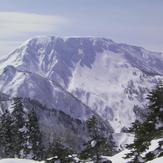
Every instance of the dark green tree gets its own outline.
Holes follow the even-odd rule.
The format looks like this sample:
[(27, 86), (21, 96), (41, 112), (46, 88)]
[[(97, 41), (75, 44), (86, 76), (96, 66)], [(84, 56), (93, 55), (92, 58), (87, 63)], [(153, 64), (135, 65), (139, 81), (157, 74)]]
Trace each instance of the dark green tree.
[(56, 139), (52, 145), (51, 144), (47, 153), (47, 158), (49, 158), (51, 159), (47, 159), (46, 162), (47, 163), (55, 163), (56, 160), (57, 162), (57, 160), (61, 162), (62, 163), (69, 163), (74, 162), (73, 159), (72, 154), (73, 156), (73, 152), (69, 147), (65, 146), (61, 140), (62, 139)]
[(142, 123), (138, 121), (135, 121), (135, 122), (130, 130), (130, 132), (134, 133), (135, 134), (135, 138), (133, 143), (128, 145), (127, 144), (127, 148), (131, 150), (130, 153), (127, 154), (125, 158), (127, 158), (125, 159), (131, 158), (131, 163), (140, 163), (142, 159), (142, 162), (144, 162), (141, 156), (141, 152), (142, 153), (146, 150), (149, 145), (148, 143), (150, 142), (149, 137), (144, 133), (146, 132), (143, 126), (142, 127)]
[(6, 109), (6, 112), (1, 116), (0, 121), (0, 153), (1, 157), (10, 157), (15, 158), (13, 157), (24, 158), (28, 158), (38, 160), (42, 159), (44, 155), (42, 151), (43, 151), (41, 133), (39, 129), (38, 120), (36, 114), (33, 109), (31, 112), (29, 110), (24, 111), (23, 102), (22, 104), (22, 99), (18, 98), (14, 98), (14, 101), (12, 109), (13, 109), (12, 113), (9, 113)]
[(12, 115), (14, 120), (15, 125), (19, 128), (22, 128), (23, 127), (25, 122), (24, 123), (25, 120), (25, 116), (24, 118), (25, 114), (25, 113), (23, 109), (22, 99), (20, 98), (14, 98), (13, 109)]
[[(88, 142), (84, 144), (85, 148), (81, 153), (80, 156), (80, 158), (85, 160), (87, 159), (91, 159), (97, 163), (101, 160), (101, 155), (111, 155), (112, 153), (112, 149), (111, 145), (108, 140), (104, 132), (102, 131), (104, 131), (96, 116), (92, 116), (92, 117), (88, 119), (86, 123), (87, 125), (89, 136), (89, 140)], [(112, 145), (114, 146), (113, 143)]]
[(0, 151), (1, 157), (14, 157), (14, 143), (13, 145), (14, 140), (13, 136), (15, 131), (15, 128), (13, 126), (13, 120), (9, 112), (8, 113), (7, 109), (1, 118), (0, 125)]
[(14, 98), (13, 109), (13, 111), (11, 115), (13, 120), (13, 125), (11, 126), (13, 126), (15, 131), (13, 135), (12, 135), (14, 140), (13, 145), (14, 143), (14, 147), (15, 157), (22, 158), (24, 157), (24, 146), (26, 139), (25, 141), (26, 129), (26, 118), (27, 120), (26, 113), (24, 111), (23, 107), (22, 100), (21, 98)]
[[(148, 96), (148, 100), (150, 101), (148, 107), (149, 113), (146, 119), (145, 124), (146, 125), (148, 125), (148, 133), (146, 134), (150, 135), (151, 139), (151, 140), (159, 138), (163, 138), (163, 84), (161, 83), (157, 85), (155, 89), (153, 89)], [(163, 140), (161, 140), (160, 139), (158, 148), (154, 151), (152, 152), (148, 152), (146, 155), (145, 159), (146, 161), (151, 160), (157, 157), (159, 157), (163, 155), (163, 149), (161, 147), (163, 143)]]
[(42, 137), (39, 126), (38, 119), (34, 110), (32, 110), (28, 115), (28, 119), (26, 127), (27, 130), (26, 135), (25, 149), (26, 155), (30, 155), (31, 158), (35, 160), (41, 160), (43, 157), (44, 156), (43, 151), (44, 148), (42, 144)]
[[(148, 150), (152, 140), (155, 139), (159, 138), (163, 138), (163, 86), (162, 84), (158, 84), (155, 89), (152, 90), (149, 94), (147, 98), (149, 101), (149, 103), (146, 109), (147, 109), (147, 114), (144, 121), (143, 122), (135, 121), (130, 129), (130, 133), (134, 133), (135, 137), (133, 144), (127, 145), (127, 147), (130, 151), (131, 152), (127, 154), (125, 158), (131, 158), (131, 162), (136, 163), (144, 162), (150, 160), (151, 160), (158, 156), (160, 156), (153, 152), (151, 152), (147, 153), (145, 157), (142, 157), (142, 154), (147, 150)], [(159, 154), (162, 153), (160, 150), (157, 150)], [(158, 142), (161, 144), (162, 142), (163, 141)]]

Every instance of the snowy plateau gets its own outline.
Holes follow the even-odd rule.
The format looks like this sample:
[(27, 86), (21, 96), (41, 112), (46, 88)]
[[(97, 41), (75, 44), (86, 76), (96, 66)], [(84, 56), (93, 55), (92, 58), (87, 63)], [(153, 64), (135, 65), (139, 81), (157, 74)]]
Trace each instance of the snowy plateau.
[[(84, 131), (79, 121), (85, 121), (93, 114), (98, 114), (101, 119), (112, 131), (119, 148), (132, 139), (126, 131), (126, 130), (136, 118), (140, 118), (147, 101), (146, 97), (149, 91), (158, 83), (163, 79), (163, 53), (147, 51), (143, 48), (125, 44), (117, 43), (111, 40), (102, 38), (68, 38), (46, 37), (37, 37), (28, 40), (21, 45), (5, 58), (0, 61), (0, 92), (9, 99), (13, 97), (21, 97), (38, 101), (42, 105), (47, 107), (51, 112), (55, 110), (55, 114), (49, 118), (46, 110), (38, 111), (40, 125), (45, 135), (45, 139), (48, 140), (52, 130), (56, 130), (55, 134), (60, 132), (59, 135), (66, 135), (68, 139), (70, 134), (74, 134), (73, 130), (77, 130), (78, 137), (77, 142), (80, 138)], [(58, 110), (69, 116), (69, 120), (64, 118), (57, 113)], [(73, 125), (74, 129), (70, 126), (68, 122), (72, 122), (71, 118), (75, 121)], [(0, 102), (1, 108), (4, 107), (4, 103)], [(8, 163), (6, 159), (0, 163)], [(68, 132), (70, 127), (73, 132)], [(2, 109), (0, 112), (2, 115), (4, 110)], [(10, 102), (6, 102), (9, 107)], [(55, 115), (60, 117), (55, 118)]]

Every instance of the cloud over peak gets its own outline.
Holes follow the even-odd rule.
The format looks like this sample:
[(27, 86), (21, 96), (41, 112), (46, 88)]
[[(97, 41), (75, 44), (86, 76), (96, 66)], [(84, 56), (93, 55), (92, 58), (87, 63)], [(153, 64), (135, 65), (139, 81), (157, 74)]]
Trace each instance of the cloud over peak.
[(46, 33), (50, 33), (54, 32), (58, 29), (63, 25), (67, 24), (69, 21), (65, 18), (61, 16), (53, 15), (43, 15), (32, 13), (11, 12), (0, 12), (0, 33), (1, 39), (5, 39), (9, 37), (11, 38), (12, 37), (19, 36), (30, 33), (39, 33), (43, 34)]
[(69, 24), (69, 20), (66, 18), (61, 16), (55, 15), (47, 15), (31, 13), (11, 12), (0, 12), (0, 39), (1, 37), (0, 44), (0, 57), (5, 55), (9, 53), (17, 47), (22, 41), (27, 39), (30, 37), (37, 35), (54, 35), (58, 32), (57, 31), (63, 28)]

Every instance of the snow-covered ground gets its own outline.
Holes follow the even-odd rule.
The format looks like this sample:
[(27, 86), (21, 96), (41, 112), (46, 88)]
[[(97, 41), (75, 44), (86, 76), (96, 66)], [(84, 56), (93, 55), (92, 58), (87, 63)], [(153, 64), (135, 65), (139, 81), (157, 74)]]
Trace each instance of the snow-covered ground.
[[(123, 157), (129, 152), (127, 149), (111, 157), (105, 156), (103, 157), (107, 159), (108, 159), (112, 161), (112, 163), (127, 163), (127, 160), (123, 159)], [(28, 160), (24, 159), (2, 159), (1, 161), (0, 159), (0, 163), (44, 163), (44, 161), (39, 162), (39, 161)], [(158, 142), (162, 139), (157, 139), (159, 140), (153, 140), (151, 143), (151, 147), (150, 145), (149, 151), (151, 151), (157, 148), (158, 146)], [(148, 163), (163, 163), (163, 157), (159, 157), (161, 158), (157, 158), (151, 161), (146, 162)], [(89, 163), (94, 163), (92, 162), (86, 162)]]
[[(42, 162), (34, 161), (34, 160), (26, 160), (26, 159), (2, 159), (2, 160), (0, 160), (0, 163), (41, 163)], [(42, 163), (43, 163), (43, 162)]]
[(154, 160), (147, 162), (150, 163), (163, 163), (163, 157), (159, 157), (161, 158), (158, 158)]
[[(130, 151), (126, 149), (126, 150), (123, 151), (111, 157), (104, 157), (112, 161), (112, 163), (126, 163), (127, 160), (123, 159), (123, 158), (125, 155), (126, 154)], [(158, 142), (162, 139), (157, 139), (159, 140), (154, 140), (151, 142), (151, 146), (150, 146), (148, 151), (152, 151), (156, 149), (158, 146)], [(147, 162), (150, 163), (163, 163), (163, 157), (159, 157), (161, 158), (158, 158), (154, 160)]]
[[(123, 158), (128, 151), (129, 150), (125, 150), (120, 153), (112, 157), (104, 157), (107, 158), (113, 162), (111, 163), (126, 163), (128, 162), (124, 159)], [(159, 157), (161, 158), (157, 158), (151, 161), (146, 162), (148, 163), (163, 163), (163, 157)]]
[[(19, 159), (2, 159), (1, 161), (0, 159), (0, 163), (44, 163), (44, 161), (40, 162), (31, 160)], [(109, 160), (112, 160), (113, 163), (126, 163), (126, 161), (123, 161), (125, 160), (121, 158), (119, 154), (119, 157), (117, 157)], [(153, 160), (146, 163), (163, 163), (163, 157), (159, 157), (161, 158), (158, 158), (154, 160)]]

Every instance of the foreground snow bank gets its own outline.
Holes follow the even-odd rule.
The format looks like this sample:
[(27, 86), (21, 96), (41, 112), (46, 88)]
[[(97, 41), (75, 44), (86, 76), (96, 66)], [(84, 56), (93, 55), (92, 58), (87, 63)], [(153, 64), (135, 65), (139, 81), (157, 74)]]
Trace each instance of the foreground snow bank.
[[(126, 160), (122, 158), (126, 155), (125, 154), (129, 153), (129, 150), (125, 149), (125, 150), (111, 157), (106, 156), (106, 157), (103, 158), (107, 158), (107, 159), (112, 161), (112, 163), (128, 163), (126, 162), (130, 160)], [(152, 151), (156, 149), (158, 146), (158, 142), (163, 139), (157, 139), (159, 140), (154, 140), (151, 142), (151, 146), (150, 146), (148, 151)], [(157, 158), (151, 161), (147, 162), (148, 163), (163, 163), (163, 157), (159, 157), (161, 158)]]
[(40, 162), (32, 160), (20, 159), (2, 159), (1, 161), (0, 159), (0, 163), (42, 163), (44, 162)]
[(159, 157), (161, 158), (157, 158), (151, 161), (147, 162), (148, 163), (163, 163), (163, 157)]
[[(124, 151), (112, 157), (108, 157), (106, 158), (112, 161), (112, 163), (127, 163), (127, 160), (125, 160), (121, 157), (125, 157), (124, 156), (126, 153), (126, 151)], [(161, 158), (157, 158), (151, 161), (146, 162), (148, 163), (163, 163), (163, 157), (159, 157)]]
[[(1, 161), (0, 159), (0, 163), (44, 163), (44, 161), (39, 162), (37, 161), (30, 160), (20, 159), (2, 159)], [(111, 163), (126, 163), (126, 160), (122, 159), (121, 155), (122, 157), (124, 153), (119, 153), (121, 154), (116, 155), (116, 157), (112, 157), (109, 159), (113, 162)], [(163, 157), (159, 157), (161, 158), (158, 158), (154, 160), (147, 162), (148, 163), (163, 163)]]
[(111, 163), (125, 163), (128, 161), (122, 158), (126, 155), (124, 154), (126, 154), (130, 151), (127, 150), (125, 150), (111, 157), (105, 156), (107, 157), (103, 157), (106, 158), (111, 161), (113, 162)]

